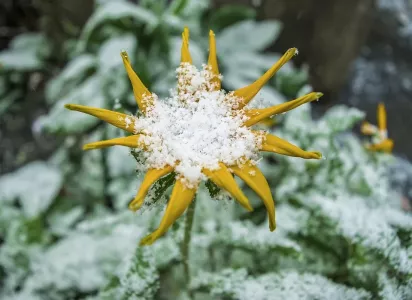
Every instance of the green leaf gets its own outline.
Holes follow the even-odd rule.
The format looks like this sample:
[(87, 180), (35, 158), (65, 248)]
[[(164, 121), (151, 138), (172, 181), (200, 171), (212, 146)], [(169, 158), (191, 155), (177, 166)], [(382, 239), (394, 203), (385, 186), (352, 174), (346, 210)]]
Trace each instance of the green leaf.
[(330, 109), (325, 115), (324, 119), (328, 128), (333, 132), (342, 132), (351, 128), (358, 122), (364, 119), (365, 113), (355, 108), (351, 108), (341, 105), (337, 105)]
[(174, 171), (158, 180), (151, 188), (147, 196), (148, 201), (145, 201), (145, 205), (151, 206), (159, 201), (161, 198), (165, 193), (169, 187), (170, 187), (174, 184), (176, 175)]
[(229, 55), (229, 53), (242, 51), (245, 52), (262, 51), (272, 44), (276, 39), (282, 27), (279, 21), (271, 21), (257, 22), (250, 20), (239, 22), (226, 28), (217, 34), (216, 42), (219, 48), (219, 53), (223, 55), (225, 54)]
[(86, 114), (81, 113), (68, 110), (64, 106), (65, 103), (70, 103), (90, 106), (104, 108), (106, 104), (106, 100), (102, 92), (101, 81), (100, 77), (96, 75), (90, 77), (75, 89), (71, 90), (69, 94), (54, 105), (47, 116), (43, 116), (38, 120), (43, 128), (51, 132), (57, 132), (61, 131), (70, 133), (81, 132), (85, 132), (99, 122), (99, 119)]
[(297, 70), (291, 69), (286, 72), (284, 68), (282, 68), (283, 72), (279, 72), (275, 78), (276, 82), (276, 88), (289, 98), (296, 97), (297, 94), (307, 82), (308, 78), (308, 70), (304, 68)]
[(244, 20), (249, 19), (254, 19), (256, 16), (256, 10), (247, 6), (239, 5), (225, 5), (212, 13), (209, 20), (209, 27), (215, 31), (219, 31), (231, 25)]
[(1, 97), (0, 106), (0, 116), (1, 116), (12, 106), (15, 101), (19, 99), (22, 95), (22, 91), (18, 89), (15, 89), (3, 97)]
[(186, 8), (188, 1), (189, 0), (175, 0), (170, 4), (169, 9), (169, 10), (172, 14), (176, 15), (178, 15)]
[(2, 71), (11, 71), (13, 70), (22, 72), (27, 71), (33, 71), (38, 70), (42, 68), (42, 62), (36, 54), (30, 51), (24, 50), (6, 50), (0, 53), (0, 65)]
[(100, 293), (100, 299), (106, 300), (117, 299), (121, 300), (136, 299), (146, 300), (153, 299), (159, 288), (159, 275), (155, 265), (153, 251), (148, 248), (136, 247), (135, 256), (129, 261), (128, 269), (125, 273), (118, 277), (117, 276), (111, 279), (107, 287)]
[(85, 26), (80, 39), (84, 42), (87, 43), (92, 34), (102, 26), (107, 23), (112, 22), (117, 22), (121, 20), (125, 20), (130, 19), (139, 23), (144, 24), (150, 27), (155, 27), (158, 23), (158, 17), (149, 10), (145, 9), (146, 8), (127, 2), (123, 2), (115, 1), (113, 2), (109, 2), (99, 7), (91, 17)]
[(36, 217), (46, 210), (53, 202), (61, 188), (63, 178), (59, 170), (58, 170), (44, 162), (38, 161), (28, 164), (14, 172), (10, 174), (0, 177), (0, 202), (12, 202), (17, 199), (19, 202), (26, 216), (31, 217)]
[(210, 180), (207, 180), (205, 184), (209, 192), (211, 198), (215, 198), (219, 193), (221, 190), (217, 185)]
[(34, 71), (43, 68), (44, 63), (43, 60), (43, 56), (49, 52), (49, 44), (45, 37), (41, 34), (26, 33), (28, 34), (22, 34), (17, 36), (11, 41), (9, 49), (4, 51), (0, 52), (0, 70), (4, 70), (8, 71), (13, 70), (23, 72)]
[(225, 269), (217, 273), (200, 272), (194, 279), (192, 283), (192, 288), (201, 291), (209, 291), (214, 299), (254, 299), (258, 300), (269, 299), (316, 299), (320, 300), (335, 299), (341, 299), (364, 300), (371, 299), (371, 295), (363, 289), (357, 289), (338, 284), (322, 276), (315, 274), (305, 273), (301, 274), (293, 270), (269, 273), (254, 277), (248, 275), (245, 269)]
[(114, 67), (121, 66), (123, 65), (122, 60), (120, 55), (121, 51), (125, 50), (129, 53), (134, 53), (136, 49), (137, 44), (137, 40), (135, 36), (131, 34), (125, 34), (127, 35), (117, 36), (105, 41), (101, 46), (99, 50), (98, 56), (99, 64), (99, 71), (103, 72), (103, 73)]
[(46, 87), (46, 98), (49, 104), (53, 103), (59, 100), (71, 92), (81, 84), (89, 75), (93, 73), (97, 66), (97, 62), (94, 56), (89, 54), (83, 54), (71, 60), (60, 74), (55, 78), (49, 81), (48, 85)]

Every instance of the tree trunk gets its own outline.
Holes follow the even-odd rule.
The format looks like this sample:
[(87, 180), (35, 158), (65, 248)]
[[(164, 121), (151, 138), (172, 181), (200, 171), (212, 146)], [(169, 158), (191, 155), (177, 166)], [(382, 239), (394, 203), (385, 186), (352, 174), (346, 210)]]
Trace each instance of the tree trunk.
[(310, 82), (316, 90), (322, 91), (325, 95), (321, 102), (325, 103), (336, 95), (342, 87), (347, 79), (349, 69), (353, 60), (357, 57), (370, 29), (374, 10), (374, 0), (270, 0), (263, 1), (241, 0), (215, 0), (213, 4), (217, 7), (226, 4), (243, 4), (251, 6), (258, 4), (257, 8), (259, 19), (277, 19), (283, 22), (284, 27), (279, 39), (273, 49), (279, 52), (284, 52), (287, 48), (296, 47), (300, 50), (299, 55), (294, 61), (298, 63), (307, 62), (310, 67)]

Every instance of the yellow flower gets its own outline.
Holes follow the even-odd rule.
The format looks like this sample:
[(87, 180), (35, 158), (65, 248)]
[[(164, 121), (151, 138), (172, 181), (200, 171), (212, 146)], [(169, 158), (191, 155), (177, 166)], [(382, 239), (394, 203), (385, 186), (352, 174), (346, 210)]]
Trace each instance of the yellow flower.
[(132, 69), (127, 53), (122, 52), (122, 59), (133, 88), (133, 92), (138, 106), (144, 116), (138, 117), (103, 109), (67, 103), (66, 108), (92, 115), (130, 133), (129, 136), (91, 143), (84, 146), (85, 150), (118, 145), (142, 149), (145, 153), (147, 172), (136, 196), (129, 206), (134, 212), (141, 207), (151, 186), (163, 176), (176, 172), (176, 181), (164, 215), (158, 228), (140, 241), (141, 245), (149, 245), (165, 233), (168, 229), (184, 212), (194, 198), (200, 181), (209, 179), (219, 187), (225, 190), (247, 210), (252, 211), (252, 207), (235, 180), (233, 174), (241, 178), (262, 200), (268, 212), (270, 230), (274, 231), (276, 226), (274, 201), (267, 181), (257, 166), (257, 155), (259, 151), (267, 151), (285, 155), (310, 159), (321, 159), (321, 153), (306, 151), (276, 136), (248, 128), (273, 115), (283, 113), (321, 97), (322, 93), (311, 93), (289, 102), (263, 109), (248, 109), (246, 106), (272, 76), (297, 53), (297, 48), (290, 49), (260, 78), (250, 85), (228, 93), (221, 90), (221, 78), (218, 67), (214, 32), (209, 32), (209, 53), (208, 64), (203, 66), (203, 71), (199, 71), (193, 66), (189, 48), (189, 31), (186, 27), (182, 35), (181, 63), (177, 71), (178, 84), (177, 88), (166, 101), (159, 101), (155, 94), (150, 93)]
[(378, 127), (365, 121), (361, 127), (361, 132), (365, 135), (373, 136), (374, 138), (373, 143), (365, 145), (367, 149), (373, 151), (378, 152), (382, 151), (383, 152), (391, 153), (393, 148), (394, 144), (393, 140), (388, 138), (386, 110), (384, 104), (380, 103), (378, 106), (377, 113)]

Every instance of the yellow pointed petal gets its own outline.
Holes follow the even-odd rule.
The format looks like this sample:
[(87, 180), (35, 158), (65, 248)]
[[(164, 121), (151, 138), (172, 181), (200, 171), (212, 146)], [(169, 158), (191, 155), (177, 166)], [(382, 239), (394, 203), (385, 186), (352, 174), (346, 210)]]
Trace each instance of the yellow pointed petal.
[(192, 201), (197, 191), (197, 187), (190, 189), (185, 186), (181, 179), (178, 179), (174, 187), (164, 215), (159, 226), (155, 231), (144, 238), (140, 241), (140, 245), (150, 245), (167, 231), (170, 226), (181, 216)]
[(228, 192), (245, 208), (250, 211), (254, 211), (250, 204), (247, 198), (240, 189), (232, 175), (226, 166), (222, 163), (220, 163), (220, 168), (216, 170), (212, 170), (204, 169), (203, 172), (206, 176), (218, 186), (223, 189), (224, 189)]
[(242, 108), (248, 103), (252, 100), (252, 99), (260, 90), (273, 75), (286, 63), (297, 53), (297, 48), (290, 48), (279, 60), (279, 61), (274, 64), (266, 73), (253, 83), (250, 85), (234, 91), (235, 95), (241, 98), (241, 102), (239, 104), (238, 109)]
[(362, 123), (361, 128), (361, 132), (365, 135), (372, 135), (376, 134), (378, 130), (377, 127), (372, 124), (365, 121), (365, 122)]
[(124, 146), (132, 148), (145, 148), (145, 145), (139, 140), (142, 135), (138, 134), (140, 135), (133, 135), (125, 137), (121, 137), (108, 140), (100, 141), (86, 144), (83, 146), (83, 150), (87, 150), (98, 149), (117, 145), (120, 146)]
[(257, 193), (262, 200), (267, 210), (269, 219), (269, 227), (271, 231), (274, 231), (276, 227), (275, 208), (274, 200), (273, 200), (270, 188), (266, 179), (260, 170), (254, 165), (249, 162), (245, 163), (240, 166), (232, 166), (230, 167), (234, 174), (241, 178), (247, 185)]
[(263, 125), (267, 127), (271, 127), (275, 125), (276, 124), (276, 120), (273, 118), (267, 117), (269, 118), (262, 119), (264, 120), (257, 122), (261, 125)]
[(283, 155), (305, 158), (306, 159), (320, 159), (323, 155), (319, 152), (314, 152), (306, 151), (274, 135), (266, 134), (260, 150), (263, 151), (274, 152)]
[(244, 124), (248, 127), (254, 125), (263, 120), (271, 116), (289, 111), (303, 104), (319, 99), (324, 94), (320, 93), (313, 92), (313, 93), (308, 94), (291, 101), (286, 102), (281, 104), (266, 108), (262, 109), (254, 109), (246, 110), (245, 113), (249, 118)]
[(122, 51), (121, 54), (122, 59), (129, 78), (132, 85), (134, 96), (137, 104), (140, 110), (144, 113), (146, 112), (147, 108), (153, 105), (153, 100), (151, 97), (151, 93), (141, 81), (137, 75), (134, 71), (131, 65), (128, 55), (126, 51)]
[(217, 57), (216, 48), (215, 33), (211, 30), (210, 29), (209, 36), (209, 53), (208, 64), (211, 68), (212, 73), (217, 76), (213, 78), (212, 83), (214, 83), (216, 87), (215, 86), (215, 90), (220, 90), (221, 86), (221, 82), (218, 76), (220, 75), (218, 67)]
[(173, 167), (171, 166), (167, 166), (161, 169), (149, 169), (146, 174), (144, 179), (140, 186), (139, 190), (133, 201), (129, 204), (129, 209), (133, 211), (137, 211), (142, 205), (147, 194), (151, 186), (158, 180), (162, 177), (172, 172), (173, 171)]
[(122, 113), (117, 112), (104, 109), (85, 106), (81, 105), (71, 104), (66, 104), (65, 107), (66, 109), (82, 112), (94, 116), (119, 128), (134, 134), (134, 126), (126, 122), (126, 120), (130, 120), (132, 122), (133, 117)]
[(181, 57), (181, 62), (184, 63), (188, 63), (192, 64), (192, 59), (189, 50), (189, 30), (186, 26), (182, 34), (182, 38)]
[(381, 142), (376, 144), (370, 145), (367, 146), (367, 149), (372, 151), (376, 151), (376, 152), (380, 151), (388, 153), (391, 153), (393, 149), (394, 145), (394, 143), (392, 139), (386, 139)]
[(380, 103), (378, 106), (378, 111), (377, 115), (378, 125), (380, 131), (383, 132), (387, 130), (387, 122), (386, 111), (385, 107), (383, 103)]

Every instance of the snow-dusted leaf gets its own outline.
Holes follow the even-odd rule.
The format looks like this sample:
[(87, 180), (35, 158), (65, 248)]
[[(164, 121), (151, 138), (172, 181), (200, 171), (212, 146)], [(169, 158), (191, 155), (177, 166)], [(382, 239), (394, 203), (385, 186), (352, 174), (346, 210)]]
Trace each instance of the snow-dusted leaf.
[(109, 72), (109, 69), (115, 67), (123, 65), (122, 60), (120, 56), (121, 51), (126, 50), (129, 54), (134, 53), (136, 46), (137, 41), (135, 36), (129, 34), (122, 36), (117, 36), (106, 41), (102, 44), (98, 54), (99, 64), (99, 71), (103, 72)]
[(39, 50), (45, 47), (47, 47), (47, 42), (46, 38), (43, 34), (39, 33), (26, 33), (16, 36), (10, 43), (10, 47), (13, 49), (27, 49), (29, 48), (33, 50)]
[(69, 110), (64, 107), (64, 105), (69, 103), (104, 108), (106, 100), (102, 93), (101, 80), (98, 76), (95, 75), (90, 77), (83, 83), (54, 105), (48, 115), (39, 119), (40, 125), (50, 131), (63, 131), (72, 133), (85, 131), (100, 121), (99, 120), (86, 114), (78, 113)]
[(10, 91), (10, 92), (2, 97), (1, 96), (0, 107), (0, 116), (6, 112), (12, 106), (14, 102), (22, 96), (22, 91), (18, 89), (17, 89)]
[(309, 300), (313, 299), (324, 300), (334, 299), (341, 300), (349, 299), (353, 300), (362, 299), (372, 299), (370, 294), (361, 289), (350, 288), (343, 285), (337, 284), (321, 276), (307, 273), (301, 274), (293, 271), (276, 273), (268, 273), (255, 278), (248, 276), (246, 269), (241, 269), (237, 270), (224, 270), (219, 273), (212, 273), (200, 272), (193, 281), (192, 288), (201, 290), (206, 288), (215, 297), (223, 297), (226, 299), (249, 300), (249, 299), (262, 300), (271, 299), (275, 300), (279, 299), (292, 299)]
[(0, 64), (2, 69), (6, 71), (10, 70), (21, 71), (32, 71), (40, 69), (42, 66), (42, 62), (36, 53), (30, 51), (24, 50), (7, 50), (0, 52)]
[(215, 239), (215, 243), (222, 243), (237, 248), (254, 251), (259, 251), (257, 250), (290, 254), (295, 255), (299, 253), (300, 249), (299, 245), (278, 231), (273, 233), (269, 231), (266, 223), (262, 226), (258, 227), (248, 222), (231, 222), (224, 227), (221, 231), (216, 233)]
[(0, 201), (5, 202), (10, 202), (17, 199), (22, 207), (25, 214), (30, 217), (34, 217), (45, 211), (51, 204), (57, 195), (61, 187), (62, 181), (62, 176), (59, 170), (58, 170), (44, 162), (38, 161), (26, 165), (13, 173), (0, 177)]
[(79, 85), (88, 75), (88, 73), (92, 72), (96, 67), (96, 60), (93, 55), (89, 54), (82, 54), (70, 61), (61, 73), (57, 77), (50, 81), (46, 88), (46, 98), (49, 103), (53, 103), (59, 100), (63, 97), (69, 93)]
[(341, 132), (346, 130), (354, 126), (354, 124), (358, 122), (364, 118), (365, 113), (355, 108), (348, 108), (344, 106), (335, 106), (329, 110), (323, 118), (324, 122), (321, 122), (319, 126), (327, 126), (331, 131), (336, 132)]
[(154, 252), (147, 248), (136, 247), (135, 254), (128, 264), (124, 273), (114, 280), (115, 284), (111, 283), (108, 288), (103, 291), (100, 295), (101, 299), (105, 299), (109, 300), (114, 299), (135, 299), (148, 300), (153, 299), (159, 287), (159, 276), (154, 259), (153, 253)]
[(4, 51), (0, 52), (0, 65), (2, 70), (28, 71), (32, 71), (40, 69), (43, 67), (43, 61), (41, 55), (47, 53), (48, 49), (49, 51), (47, 40), (43, 35), (39, 34), (30, 33), (26, 33), (17, 36), (11, 41), (9, 49)]
[(110, 1), (98, 7), (97, 9), (88, 21), (83, 30), (81, 38), (82, 42), (87, 42), (92, 34), (101, 26), (105, 23), (112, 21), (124, 20), (129, 18), (137, 22), (145, 24), (151, 27), (155, 26), (159, 22), (157, 17), (152, 11), (148, 10), (143, 7), (124, 1)]
[[(31, 271), (32, 275), (29, 278), (26, 284), (26, 288), (35, 291), (41, 291), (46, 289), (48, 293), (52, 293), (56, 291), (67, 292), (74, 289), (83, 292), (90, 292), (102, 288), (107, 284), (110, 277), (122, 271), (128, 258), (131, 257), (136, 246), (137, 239), (143, 232), (143, 228), (137, 226), (127, 218), (123, 221), (108, 226), (100, 225), (101, 229), (90, 232), (75, 232), (52, 246), (34, 261)], [(106, 218), (106, 223), (109, 223), (109, 218)]]
[(214, 11), (210, 18), (209, 22), (212, 29), (218, 31), (226, 27), (246, 19), (251, 19), (255, 18), (256, 14), (256, 10), (250, 7), (241, 5), (233, 5), (227, 4)]
[(237, 48), (239, 51), (260, 51), (265, 49), (272, 43), (274, 42), (281, 29), (281, 24), (277, 21), (268, 21), (258, 22), (251, 20), (246, 20), (248, 21), (238, 22), (231, 26), (226, 28), (221, 33), (217, 34), (216, 41), (220, 53), (224, 55), (228, 52), (235, 52)]

